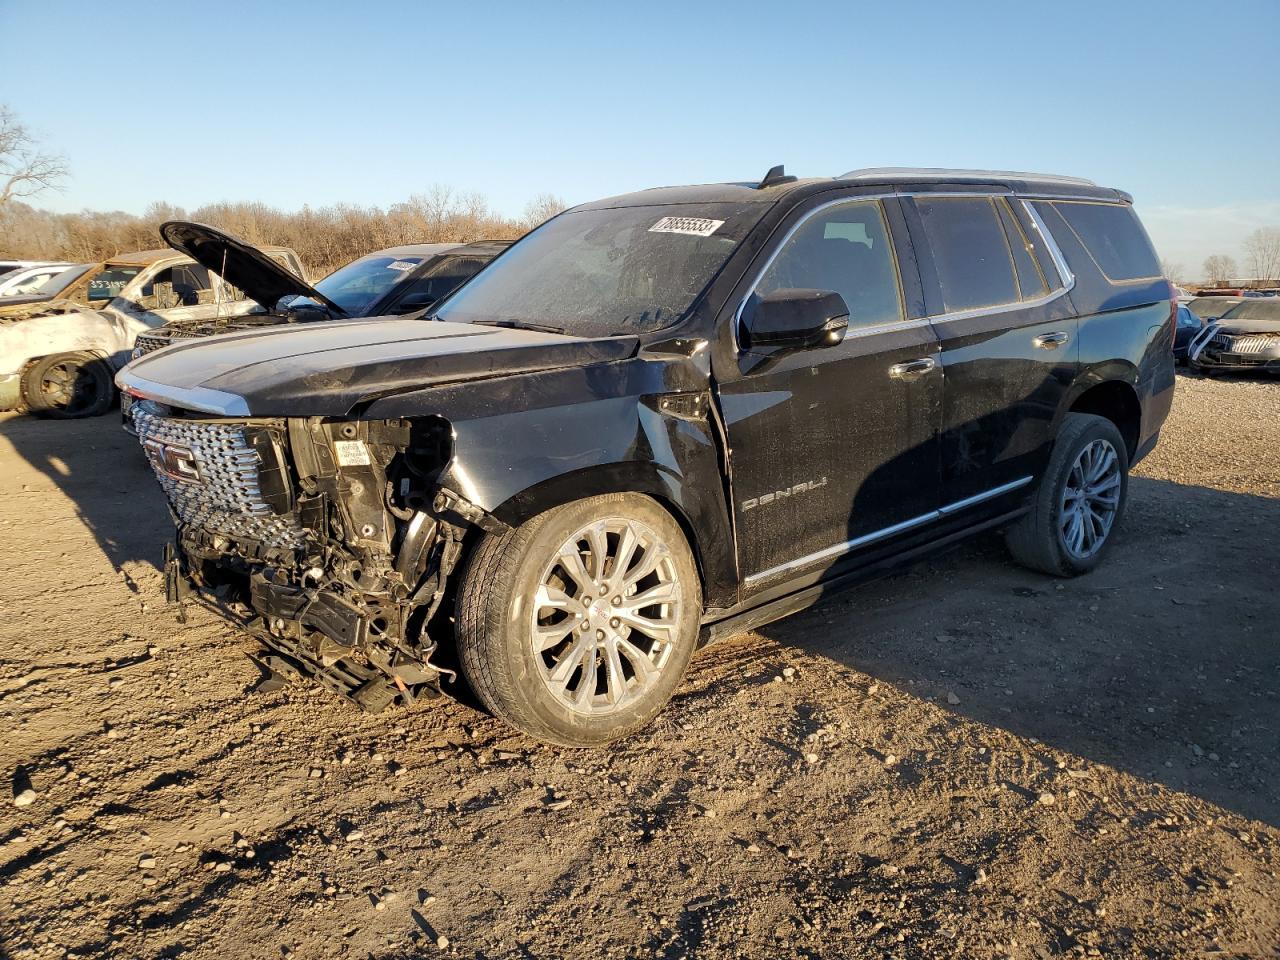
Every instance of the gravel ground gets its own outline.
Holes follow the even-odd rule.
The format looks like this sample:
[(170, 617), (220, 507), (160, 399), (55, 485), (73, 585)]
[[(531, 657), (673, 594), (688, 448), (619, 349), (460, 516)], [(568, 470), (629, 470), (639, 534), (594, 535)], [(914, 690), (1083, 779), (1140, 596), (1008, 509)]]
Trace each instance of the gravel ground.
[(69, 424), (0, 417), (0, 705), (5, 721), (0, 770), (16, 781), (0, 798), (0, 957), (604, 957), (817, 957), (1276, 956), (1280, 948), (1280, 598), (1280, 383), (1183, 377), (1161, 447), (1136, 470), (1129, 513), (1107, 564), (1087, 578), (1056, 582), (1012, 567), (992, 537), (701, 653), (674, 702), (651, 730), (602, 752), (543, 748), (454, 701), (370, 717), (310, 687), (258, 695), (246, 640), (203, 610), (181, 627), (165, 607), (156, 559), (170, 520), (137, 448), (110, 417)]

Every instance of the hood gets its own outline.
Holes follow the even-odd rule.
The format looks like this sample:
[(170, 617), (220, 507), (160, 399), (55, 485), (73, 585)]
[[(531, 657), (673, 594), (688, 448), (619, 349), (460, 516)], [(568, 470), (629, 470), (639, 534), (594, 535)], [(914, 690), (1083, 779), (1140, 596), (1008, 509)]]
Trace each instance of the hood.
[(160, 227), (161, 237), (174, 249), (190, 257), (234, 286), (244, 291), (248, 297), (269, 310), (273, 309), (281, 298), (288, 295), (308, 297), (330, 309), (336, 317), (346, 317), (345, 311), (276, 261), (252, 245), (210, 226), (186, 221), (168, 221)]
[(435, 385), (626, 359), (635, 353), (638, 341), (633, 337), (589, 338), (500, 327), (393, 317), (298, 326), (272, 327), (176, 344), (133, 361), (117, 376), (117, 385), (130, 394), (189, 409), (232, 416), (345, 416), (362, 402)]
[(1280, 320), (1275, 320), (1244, 318), (1232, 318), (1213, 321), (1213, 325), (1217, 327), (1220, 332), (1227, 334), (1267, 333), (1272, 334), (1280, 334)]

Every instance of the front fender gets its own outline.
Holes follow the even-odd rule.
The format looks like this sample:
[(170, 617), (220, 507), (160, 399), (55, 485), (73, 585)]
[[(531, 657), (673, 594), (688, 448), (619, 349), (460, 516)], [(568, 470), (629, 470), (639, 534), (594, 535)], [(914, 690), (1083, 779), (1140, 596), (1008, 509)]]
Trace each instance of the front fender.
[(20, 373), (32, 360), (57, 354), (87, 352), (104, 358), (119, 366), (126, 362), (128, 345), (111, 318), (95, 311), (80, 311), (69, 313), (35, 317), (0, 325), (0, 375)]
[(693, 357), (652, 357), (459, 384), (383, 400), (371, 405), (362, 415), (371, 418), (441, 416), (452, 425), (452, 457), (439, 476), (439, 485), (512, 526), (560, 504), (605, 493), (632, 492), (647, 494), (664, 504), (684, 527), (703, 575), (705, 603), (724, 607), (736, 601), (736, 566), (723, 471), (723, 446), (710, 409), (709, 376)]

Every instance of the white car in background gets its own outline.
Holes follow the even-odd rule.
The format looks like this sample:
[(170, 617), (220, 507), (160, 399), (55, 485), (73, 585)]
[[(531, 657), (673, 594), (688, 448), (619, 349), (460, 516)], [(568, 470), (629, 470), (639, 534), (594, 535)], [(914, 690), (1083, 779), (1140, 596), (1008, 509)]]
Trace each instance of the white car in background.
[[(171, 321), (206, 320), (245, 313), (257, 305), (245, 293), (191, 258), (169, 247), (115, 256), (103, 262), (68, 267), (34, 293), (0, 298), (0, 410), (23, 410), (38, 416), (61, 419), (100, 415), (108, 409), (116, 396), (112, 375), (128, 361), (137, 335)], [(280, 273), (301, 276), (305, 273), (295, 251), (281, 247), (263, 247), (260, 255), (279, 265)]]
[(21, 266), (0, 275), (0, 297), (28, 295), (39, 291), (46, 282), (75, 265), (65, 262)]

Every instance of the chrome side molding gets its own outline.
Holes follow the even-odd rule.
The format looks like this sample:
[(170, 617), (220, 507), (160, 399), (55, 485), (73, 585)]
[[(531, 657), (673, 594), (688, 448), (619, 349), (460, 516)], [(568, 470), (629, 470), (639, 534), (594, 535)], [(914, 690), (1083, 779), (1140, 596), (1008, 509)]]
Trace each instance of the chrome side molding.
[(1026, 486), (1032, 482), (1033, 476), (1026, 476), (967, 498), (943, 506), (938, 509), (787, 562), (747, 576), (743, 583), (748, 586), (784, 573), (842, 555), (860, 547), (895, 535), (943, 518), (952, 516), (968, 508)]

